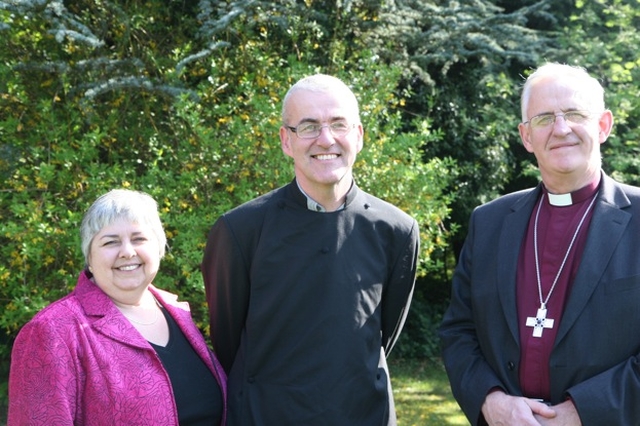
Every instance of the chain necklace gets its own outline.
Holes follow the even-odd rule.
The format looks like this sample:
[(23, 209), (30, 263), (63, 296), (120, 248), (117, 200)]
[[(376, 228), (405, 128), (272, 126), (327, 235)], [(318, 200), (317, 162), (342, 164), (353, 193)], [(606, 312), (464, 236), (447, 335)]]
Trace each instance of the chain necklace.
[(580, 221), (575, 231), (552, 285), (545, 299), (543, 299), (538, 252), (537, 231), (539, 215), (544, 197), (542, 196), (538, 205), (534, 222), (534, 248), (537, 284), (540, 306), (535, 317), (527, 317), (526, 322), (526, 327), (533, 327), (533, 337), (542, 337), (542, 333), (545, 328), (549, 329), (553, 328), (554, 323), (554, 319), (550, 319), (546, 318), (547, 311), (546, 306), (554, 290), (579, 232), (589, 212), (593, 206), (598, 194), (596, 193), (582, 216)]
[(156, 309), (154, 309), (154, 318), (152, 321), (148, 322), (142, 322), (134, 319), (127, 315), (121, 310), (121, 313), (130, 321), (136, 324), (146, 326), (152, 325), (156, 323), (158, 321), (159, 317), (159, 313), (161, 306), (155, 297), (153, 297), (155, 303), (154, 307), (156, 307)]

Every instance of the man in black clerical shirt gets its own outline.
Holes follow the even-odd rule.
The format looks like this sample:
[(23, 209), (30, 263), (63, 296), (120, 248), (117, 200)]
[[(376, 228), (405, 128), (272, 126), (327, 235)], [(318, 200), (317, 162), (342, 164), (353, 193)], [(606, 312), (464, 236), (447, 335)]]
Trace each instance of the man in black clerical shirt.
[(540, 67), (528, 77), (523, 88), (521, 104), (522, 120), (518, 127), (524, 147), (535, 156), (542, 181), (536, 188), (506, 195), (475, 209), (471, 216), (468, 234), (454, 274), (451, 301), (440, 328), (444, 361), (455, 397), (472, 425), (640, 425), (640, 294), (640, 189), (615, 182), (601, 170), (600, 145), (607, 140), (613, 125), (612, 112), (605, 108), (603, 87), (582, 68), (551, 63)]
[(397, 208), (359, 189), (352, 176), (352, 167), (363, 145), (363, 131), (356, 97), (341, 80), (327, 75), (316, 75), (299, 80), (284, 98), (280, 136), (282, 151), (293, 160), (295, 178), (291, 183), (231, 210), (217, 220), (209, 235), (202, 265), (211, 321), (211, 335), (216, 353), (228, 376), (228, 425), (353, 426), (396, 425), (396, 419), (386, 359), (400, 333), (408, 311), (414, 285), (419, 247), (419, 231), (416, 221)]

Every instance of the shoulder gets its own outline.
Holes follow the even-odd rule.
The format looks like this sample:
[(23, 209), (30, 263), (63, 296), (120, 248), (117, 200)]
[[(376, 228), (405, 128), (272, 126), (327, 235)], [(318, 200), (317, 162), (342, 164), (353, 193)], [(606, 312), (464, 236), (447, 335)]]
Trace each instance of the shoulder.
[(398, 207), (386, 201), (364, 191), (361, 191), (347, 207), (346, 212), (353, 211), (355, 215), (364, 218), (377, 226), (384, 225), (403, 233), (418, 233), (418, 228), (417, 221), (409, 214)]
[(189, 312), (190, 308), (189, 303), (185, 301), (180, 301), (178, 295), (156, 287), (153, 284), (149, 285), (149, 290), (158, 300), (161, 304), (166, 305), (185, 311)]
[(286, 202), (288, 184), (242, 204), (226, 212), (217, 219), (209, 230), (207, 238), (207, 256), (212, 255), (219, 247), (226, 246), (224, 256), (219, 256), (218, 260), (225, 258), (231, 258), (230, 253), (227, 252), (231, 246), (244, 248), (253, 247), (257, 244), (267, 216), (276, 209), (281, 208)]
[(492, 200), (475, 207), (473, 213), (476, 214), (481, 214), (487, 212), (495, 213), (497, 211), (518, 209), (520, 205), (526, 202), (531, 196), (535, 196), (536, 192), (535, 191), (538, 187), (533, 188), (529, 188), (509, 193), (498, 197)]
[(277, 205), (280, 201), (285, 199), (286, 195), (286, 190), (289, 185), (285, 185), (248, 201), (228, 211), (221, 216), (220, 219), (235, 221), (236, 220), (245, 220), (253, 216), (262, 214), (272, 206)]
[(36, 346), (43, 344), (54, 347), (59, 344), (65, 346), (70, 344), (77, 336), (79, 330), (86, 321), (86, 317), (79, 303), (72, 293), (50, 304), (41, 310), (29, 321), (20, 329), (14, 345), (16, 351), (20, 348)]
[(361, 191), (362, 201), (358, 207), (362, 207), (363, 209), (387, 218), (391, 221), (409, 222), (413, 222), (414, 220), (410, 215), (395, 205), (366, 192)]
[(52, 333), (73, 336), (80, 331), (86, 334), (90, 328), (85, 326), (91, 323), (97, 318), (104, 315), (105, 311), (111, 306), (111, 300), (97, 286), (90, 281), (84, 270), (79, 276), (76, 287), (67, 295), (49, 304), (36, 314), (23, 328), (36, 332), (46, 333), (50, 328)]
[(80, 304), (73, 292), (51, 303), (38, 312), (28, 323), (44, 323), (54, 321), (58, 321), (67, 317), (76, 317), (83, 314)]
[(637, 199), (640, 198), (640, 187), (634, 186), (629, 184), (618, 182), (612, 179), (608, 179), (614, 187), (625, 193), (628, 197)]
[(288, 190), (291, 184), (291, 183), (275, 189), (250, 200), (231, 210), (226, 214), (237, 214), (248, 211), (263, 209), (286, 198)]
[(600, 191), (601, 191), (600, 198), (603, 202), (607, 204), (623, 210), (634, 212), (640, 208), (640, 188), (627, 184), (615, 181), (614, 179), (606, 175), (604, 175)]

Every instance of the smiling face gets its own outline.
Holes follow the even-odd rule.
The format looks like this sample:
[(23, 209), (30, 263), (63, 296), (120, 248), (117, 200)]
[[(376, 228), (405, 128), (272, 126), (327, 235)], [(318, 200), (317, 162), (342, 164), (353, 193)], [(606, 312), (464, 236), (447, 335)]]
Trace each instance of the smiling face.
[[(519, 132), (525, 148), (535, 155), (543, 181), (549, 190), (556, 193), (564, 193), (579, 189), (599, 176), (601, 165), (600, 144), (604, 143), (610, 133), (613, 122), (611, 112), (603, 109), (595, 94), (591, 92), (583, 79), (568, 75), (550, 75), (541, 77), (531, 82), (529, 97), (523, 109), (526, 120), (541, 114), (558, 114), (554, 123), (538, 127), (528, 123), (519, 124)], [(583, 123), (576, 124), (564, 119), (561, 115), (569, 111), (589, 111), (589, 118)]]
[(111, 298), (120, 302), (132, 304), (136, 302), (152, 281), (158, 271), (160, 262), (160, 247), (157, 239), (150, 226), (142, 225), (123, 219), (118, 219), (100, 230), (94, 237), (90, 245), (88, 261), (95, 283)]
[(322, 128), (319, 136), (312, 139), (303, 139), (285, 126), (281, 127), (280, 132), (281, 145), (284, 153), (293, 158), (296, 179), (305, 192), (317, 201), (322, 202), (327, 193), (334, 193), (338, 198), (344, 196), (352, 185), (352, 168), (363, 145), (363, 128), (359, 121), (357, 103), (354, 96), (346, 87), (341, 90), (339, 86), (333, 90), (318, 90), (298, 89), (291, 93), (285, 101), (285, 124), (294, 127), (306, 124), (316, 124), (327, 126), (338, 121), (345, 121), (350, 125), (356, 125), (347, 134), (337, 137), (333, 135), (328, 127)]

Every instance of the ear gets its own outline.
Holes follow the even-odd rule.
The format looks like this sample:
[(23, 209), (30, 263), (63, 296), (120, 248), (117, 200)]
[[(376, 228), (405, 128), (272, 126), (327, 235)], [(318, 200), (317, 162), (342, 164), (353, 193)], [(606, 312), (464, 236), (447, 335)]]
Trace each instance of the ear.
[(358, 134), (357, 153), (360, 153), (363, 147), (363, 139), (364, 131), (363, 126), (360, 122), (357, 127)]
[(600, 144), (604, 143), (610, 134), (612, 130), (613, 124), (614, 122), (612, 112), (609, 110), (605, 110), (602, 114), (600, 118), (598, 123), (599, 127), (599, 140)]
[(528, 152), (533, 153), (533, 147), (531, 143), (530, 126), (527, 125), (521, 122), (518, 126), (519, 133), (522, 141), (523, 145)]
[(290, 133), (286, 127), (282, 126), (281, 125), (279, 132), (280, 139), (281, 143), (281, 147), (283, 151), (287, 156), (292, 157), (293, 157), (293, 154), (291, 144), (291, 140)]

